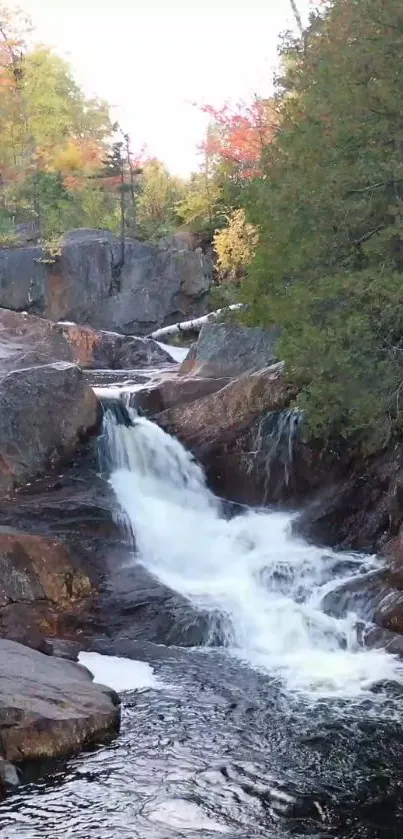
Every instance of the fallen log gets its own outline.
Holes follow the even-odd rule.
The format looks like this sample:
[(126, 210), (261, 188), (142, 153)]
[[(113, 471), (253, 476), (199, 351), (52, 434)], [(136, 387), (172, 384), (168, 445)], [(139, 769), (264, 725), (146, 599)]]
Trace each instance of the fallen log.
[(231, 304), (230, 306), (216, 310), (204, 316), (190, 320), (173, 324), (156, 330), (146, 337), (148, 337), (157, 340), (165, 336), (176, 335), (189, 332), (198, 332), (204, 324), (214, 321), (219, 317), (229, 311), (239, 310), (245, 308), (245, 304)]

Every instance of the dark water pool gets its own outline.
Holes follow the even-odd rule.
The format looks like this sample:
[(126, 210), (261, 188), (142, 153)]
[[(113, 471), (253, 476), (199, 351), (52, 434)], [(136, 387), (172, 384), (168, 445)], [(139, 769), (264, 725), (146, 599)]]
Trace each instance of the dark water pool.
[(272, 679), (229, 658), (225, 653), (180, 651), (164, 660), (160, 653), (154, 667), (161, 689), (124, 693), (122, 731), (115, 743), (50, 769), (46, 778), (28, 783), (0, 806), (0, 836), (4, 839), (170, 839), (174, 837), (210, 839), (221, 834), (242, 839), (290, 837), (333, 837), (339, 839), (402, 839), (403, 830), (403, 701), (398, 688), (388, 684), (361, 702), (321, 700), (314, 704), (290, 696)]

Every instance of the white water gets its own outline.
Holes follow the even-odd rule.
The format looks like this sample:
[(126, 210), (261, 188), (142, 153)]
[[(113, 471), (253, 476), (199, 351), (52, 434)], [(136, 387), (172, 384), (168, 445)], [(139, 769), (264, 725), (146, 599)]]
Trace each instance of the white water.
[(148, 663), (119, 657), (102, 655), (94, 652), (82, 652), (78, 656), (78, 661), (92, 673), (95, 683), (106, 685), (118, 692), (129, 690), (143, 690), (160, 688), (161, 684), (155, 676), (152, 668)]
[(340, 555), (314, 547), (290, 535), (291, 517), (286, 514), (252, 511), (227, 521), (222, 515), (220, 503), (206, 487), (202, 470), (180, 443), (149, 421), (132, 413), (135, 427), (118, 426), (110, 415), (106, 420), (106, 440), (112, 469), (111, 482), (121, 506), (129, 517), (135, 536), (139, 560), (165, 584), (185, 596), (196, 606), (224, 616), (227, 644), (232, 654), (281, 678), (288, 689), (316, 696), (353, 697), (364, 693), (378, 681), (392, 679), (403, 681), (403, 666), (398, 659), (382, 650), (367, 650), (360, 645), (355, 614), (339, 619), (328, 616), (321, 610), (321, 600), (337, 573), (336, 585), (347, 576), (351, 577), (351, 563), (357, 567), (357, 573), (371, 561), (363, 557)]
[(156, 343), (171, 356), (173, 360), (182, 363), (186, 358), (189, 352), (189, 347), (182, 347), (178, 346), (170, 345), (157, 341)]

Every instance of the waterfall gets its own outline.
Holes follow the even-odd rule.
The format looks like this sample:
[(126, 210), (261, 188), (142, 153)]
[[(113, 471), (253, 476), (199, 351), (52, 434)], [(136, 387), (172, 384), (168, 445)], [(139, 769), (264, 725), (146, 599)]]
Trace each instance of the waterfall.
[(375, 559), (352, 554), (347, 555), (317, 548), (291, 535), (291, 515), (276, 512), (248, 510), (229, 519), (224, 514), (222, 504), (207, 487), (203, 470), (190, 453), (174, 438), (130, 408), (121, 409), (115, 405), (105, 410), (104, 433), (101, 445), (111, 484), (135, 535), (137, 559), (164, 584), (187, 598), (194, 606), (210, 613), (213, 625), (220, 613), (227, 631), (224, 639), (228, 653), (279, 678), (287, 689), (315, 697), (325, 696), (346, 697), (364, 695), (379, 681), (403, 678), (403, 666), (398, 659), (382, 650), (370, 650), (363, 647), (359, 621), (354, 613), (340, 619), (326, 614), (321, 607), (322, 598), (336, 585), (376, 565)]
[(295, 446), (300, 434), (303, 418), (303, 412), (294, 408), (270, 412), (256, 422), (252, 430), (253, 446), (253, 457), (249, 462), (247, 471), (251, 479), (254, 472), (265, 475), (263, 490), (263, 497), (264, 501), (269, 497), (272, 479), (276, 482), (275, 472), (280, 473), (280, 483), (288, 487), (291, 481)]

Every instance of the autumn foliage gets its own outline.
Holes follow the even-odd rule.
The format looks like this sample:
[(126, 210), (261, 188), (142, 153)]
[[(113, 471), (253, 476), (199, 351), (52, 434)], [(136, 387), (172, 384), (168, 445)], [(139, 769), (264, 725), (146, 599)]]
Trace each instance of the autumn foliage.
[(241, 103), (234, 108), (227, 105), (218, 110), (207, 104), (202, 110), (209, 115), (211, 122), (202, 148), (205, 153), (220, 160), (227, 161), (235, 166), (240, 177), (248, 178), (260, 173), (261, 169), (262, 154), (264, 150), (274, 139), (280, 126), (280, 114), (274, 101), (257, 98), (250, 104)]

